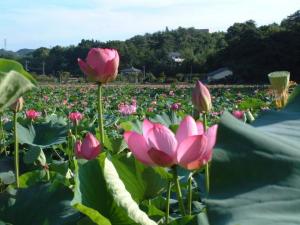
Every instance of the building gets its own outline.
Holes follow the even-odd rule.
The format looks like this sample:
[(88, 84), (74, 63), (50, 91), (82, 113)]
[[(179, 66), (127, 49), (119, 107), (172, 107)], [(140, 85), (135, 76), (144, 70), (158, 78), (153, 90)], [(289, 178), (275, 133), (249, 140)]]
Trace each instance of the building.
[[(142, 74), (142, 70), (136, 68), (132, 66), (133, 67), (127, 68), (126, 68), (120, 71), (122, 75), (126, 76), (129, 82), (133, 82), (138, 83), (139, 78), (137, 77)], [(144, 75), (145, 77), (145, 74)]]
[(179, 63), (183, 62), (185, 60), (180, 56), (182, 55), (178, 52), (170, 52), (169, 54), (169, 58), (171, 58), (174, 62)]
[(142, 71), (132, 66), (132, 67), (121, 70), (121, 74), (127, 75), (130, 74), (138, 74), (142, 73)]
[(221, 80), (224, 79), (225, 79), (233, 75), (233, 72), (229, 69), (225, 67), (224, 67), (207, 74), (207, 81), (208, 83)]

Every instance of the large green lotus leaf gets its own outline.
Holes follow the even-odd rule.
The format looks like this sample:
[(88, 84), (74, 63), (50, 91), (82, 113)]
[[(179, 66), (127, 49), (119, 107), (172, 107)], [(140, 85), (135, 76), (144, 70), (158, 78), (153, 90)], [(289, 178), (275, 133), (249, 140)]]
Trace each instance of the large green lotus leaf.
[(34, 78), (26, 71), (20, 63), (13, 60), (8, 59), (0, 58), (0, 72), (7, 73), (13, 70), (19, 73), (29, 80), (33, 83), (35, 84), (36, 82)]
[(17, 130), (18, 128), (18, 134), (20, 143), (25, 144), (27, 144), (31, 146), (36, 146), (41, 148), (45, 148), (49, 147), (53, 145), (60, 144), (66, 142), (67, 130), (67, 126), (66, 126), (50, 121), (51, 122), (41, 123), (36, 123), (32, 125), (29, 125), (27, 128), (19, 124), (18, 125)]
[(0, 111), (2, 111), (6, 108), (10, 106), (12, 104), (21, 96), (27, 91), (33, 88), (34, 84), (28, 79), (19, 73), (15, 71), (11, 71), (6, 73), (2, 72), (1, 71), (1, 66), (0, 68)]
[(244, 225), (279, 225), (286, 224), (293, 225), (300, 224), (300, 107), (300, 103), (299, 86), (289, 103), (285, 109), (281, 111), (272, 111), (266, 112), (251, 126), (243, 123), (234, 118), (228, 113), (223, 116), (219, 127), (218, 134), (217, 147), (214, 152), (213, 160), (211, 166), (211, 192), (209, 198), (205, 200), (208, 208), (208, 214), (209, 220), (212, 225), (235, 225), (239, 224)]
[(87, 162), (83, 162), (79, 161), (76, 176), (75, 196), (72, 202), (73, 206), (82, 213), (89, 217), (94, 223), (101, 225), (138, 225), (136, 224), (145, 225), (155, 225), (156, 223), (149, 219), (145, 213), (140, 210), (137, 204), (126, 189), (123, 183), (120, 179), (116, 170), (112, 162), (102, 153), (98, 158)]
[(110, 158), (116, 169), (127, 190), (131, 193), (132, 196), (135, 201), (140, 202), (144, 200), (153, 198), (160, 194), (167, 186), (167, 179), (168, 173), (162, 168), (154, 168), (145, 166), (137, 161), (133, 156), (129, 157), (125, 155), (116, 155)]
[(1, 194), (0, 199), (0, 218), (10, 224), (17, 225), (69, 225), (74, 224), (81, 216), (71, 207), (70, 202), (73, 196), (72, 191), (66, 187), (62, 186), (55, 186), (48, 184), (41, 184), (18, 190), (12, 189), (8, 190), (8, 193)]

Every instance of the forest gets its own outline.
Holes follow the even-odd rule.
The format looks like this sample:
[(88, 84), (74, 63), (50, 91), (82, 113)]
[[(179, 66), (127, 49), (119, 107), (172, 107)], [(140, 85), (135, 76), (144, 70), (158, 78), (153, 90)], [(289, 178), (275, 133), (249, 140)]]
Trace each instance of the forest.
[[(280, 24), (275, 23), (262, 26), (257, 26), (255, 21), (251, 20), (241, 23), (235, 23), (225, 32), (207, 32), (202, 29), (180, 27), (174, 30), (169, 30), (167, 26), (164, 31), (160, 31), (150, 34), (138, 35), (124, 41), (113, 41), (101, 42), (101, 37), (98, 37), (99, 40), (83, 40), (76, 46), (72, 45), (67, 47), (57, 46), (50, 48), (43, 47), (33, 50), (21, 50), (19, 54), (2, 50), (0, 52), (0, 57), (11, 58), (20, 62), (31, 72), (55, 76), (62, 72), (67, 72), (76, 77), (83, 76), (77, 64), (77, 58), (85, 58), (90, 48), (94, 47), (109, 48), (114, 48), (118, 50), (121, 59), (120, 70), (130, 67), (134, 67), (146, 72), (147, 77), (153, 77), (153, 80), (171, 80), (182, 81), (187, 74), (197, 78), (202, 78), (208, 73), (223, 67), (226, 67), (233, 71), (235, 83), (267, 83), (267, 73), (279, 70), (286, 70), (291, 72), (291, 79), (300, 82), (300, 9), (293, 14), (282, 20)], [(184, 62), (175, 62), (169, 55), (173, 52), (178, 53)]]

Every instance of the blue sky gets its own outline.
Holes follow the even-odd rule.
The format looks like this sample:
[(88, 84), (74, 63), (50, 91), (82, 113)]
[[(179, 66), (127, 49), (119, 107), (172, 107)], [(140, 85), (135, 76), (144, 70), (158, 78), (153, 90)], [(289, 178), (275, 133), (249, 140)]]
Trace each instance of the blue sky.
[(247, 20), (252, 19), (256, 21), (257, 25), (262, 25), (275, 22), (279, 23), (282, 19), (300, 9), (300, 0), (181, 0), (0, 0), (0, 48), (3, 48), (5, 37), (7, 40), (7, 49), (12, 50), (17, 50), (21, 48), (37, 48), (42, 46), (47, 47), (58, 45), (67, 46), (73, 44), (77, 44), (82, 39), (94, 39), (102, 41), (113, 40), (124, 40), (138, 34), (150, 33), (155, 31), (164, 30), (167, 25), (169, 29), (174, 29), (180, 26), (185, 27), (208, 28), (212, 31), (226, 31), (229, 26), (236, 22), (243, 22)]

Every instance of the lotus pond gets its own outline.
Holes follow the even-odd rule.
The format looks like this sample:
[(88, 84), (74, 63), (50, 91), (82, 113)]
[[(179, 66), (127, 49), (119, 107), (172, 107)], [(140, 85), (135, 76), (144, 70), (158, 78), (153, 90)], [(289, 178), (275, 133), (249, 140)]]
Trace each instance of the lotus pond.
[[(2, 70), (0, 78), (0, 103), (1, 109), (0, 138), (0, 224), (27, 225), (96, 225), (153, 225), (158, 224), (181, 225), (212, 225), (235, 224), (249, 225), (270, 224), (299, 224), (300, 198), (300, 87), (291, 88), (288, 102), (285, 107), (279, 110), (275, 108), (272, 93), (267, 86), (209, 86), (213, 109), (204, 117), (196, 112), (191, 100), (194, 85), (107, 85), (102, 88), (102, 106), (104, 131), (101, 136), (99, 121), (98, 86), (91, 83), (79, 85), (37, 85), (23, 69), (16, 66), (9, 70)], [(208, 130), (218, 124), (217, 136), (212, 158), (196, 167), (194, 162), (185, 164), (194, 151), (178, 159), (178, 166), (168, 162), (169, 158), (164, 153), (158, 156), (150, 154), (151, 160), (136, 154), (135, 148), (144, 148), (145, 144), (156, 147), (170, 145), (169, 140), (156, 136), (153, 140), (150, 135), (155, 135), (155, 129), (169, 129), (165, 132), (174, 132), (178, 141), (184, 136), (183, 131), (190, 132), (197, 120), (197, 135), (201, 137), (198, 125), (207, 122)], [(133, 142), (129, 135), (149, 135), (149, 143), (144, 143), (137, 137)], [(22, 95), (24, 99), (23, 107), (17, 104), (14, 112), (11, 106)], [(199, 142), (188, 142), (196, 145), (201, 148)], [(93, 152), (84, 152), (87, 147)], [(154, 133), (145, 132), (152, 129)]]

